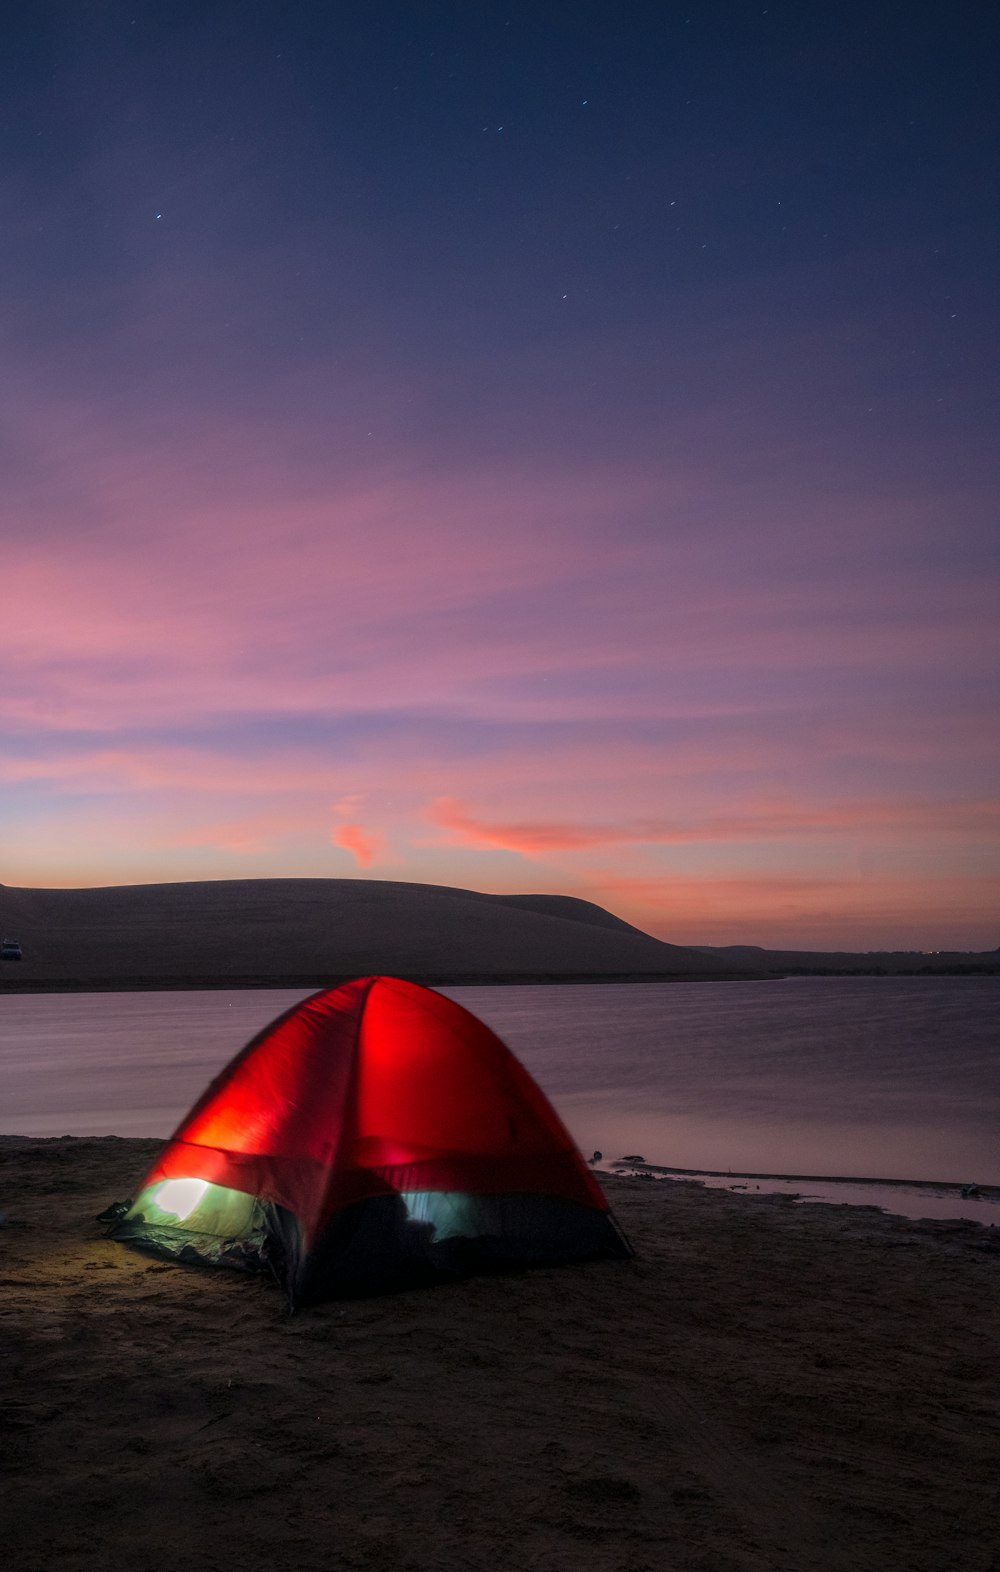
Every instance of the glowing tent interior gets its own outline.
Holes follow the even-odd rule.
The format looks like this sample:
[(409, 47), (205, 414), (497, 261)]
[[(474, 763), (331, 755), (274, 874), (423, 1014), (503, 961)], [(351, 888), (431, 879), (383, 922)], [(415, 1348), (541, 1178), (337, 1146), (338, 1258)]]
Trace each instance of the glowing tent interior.
[(310, 997), (266, 1028), (219, 1075), (181, 1124), (110, 1234), (172, 1259), (274, 1273), (294, 1307), (326, 1298), (374, 1293), (492, 1270), (632, 1254), (600, 1189), (554, 1109), (529, 1074), (491, 1030), (456, 1003), (428, 989), (387, 977), (367, 977)]

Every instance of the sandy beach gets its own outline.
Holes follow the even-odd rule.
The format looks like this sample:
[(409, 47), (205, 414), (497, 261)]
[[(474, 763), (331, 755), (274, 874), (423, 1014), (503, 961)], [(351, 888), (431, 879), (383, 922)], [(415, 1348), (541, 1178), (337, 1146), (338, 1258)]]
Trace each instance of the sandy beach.
[(5, 1476), (0, 1527), (9, 1565), (22, 1569), (331, 1569), (359, 1572), (489, 1572), (531, 1568), (602, 1572), (944, 1572), (997, 1572), (1000, 1436), (998, 1232), (969, 1223), (909, 1222), (854, 1208), (796, 1205), (785, 1197), (741, 1196), (688, 1183), (608, 1177), (608, 1193), (639, 1254), (634, 1261), (538, 1271), (380, 1299), (332, 1303), (290, 1319), (278, 1289), (264, 1280), (158, 1262), (106, 1240), (94, 1214), (131, 1190), (159, 1143), (130, 1139), (0, 1140), (5, 1390), (0, 1406), (0, 1458)]

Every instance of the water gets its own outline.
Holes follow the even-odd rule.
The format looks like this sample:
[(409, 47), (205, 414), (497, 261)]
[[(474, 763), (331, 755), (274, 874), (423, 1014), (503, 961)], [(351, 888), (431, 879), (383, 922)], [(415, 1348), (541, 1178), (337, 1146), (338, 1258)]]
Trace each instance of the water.
[[(765, 983), (600, 985), (443, 989), (491, 1025), (527, 1065), (554, 1102), (585, 1153), (600, 1149), (608, 1159), (632, 1153), (677, 1168), (757, 1173), (925, 1180), (1000, 1186), (1000, 978), (802, 979)], [(92, 1134), (166, 1136), (225, 1061), (268, 1021), (306, 994), (302, 990), (0, 996), (0, 1132), (37, 1135)]]

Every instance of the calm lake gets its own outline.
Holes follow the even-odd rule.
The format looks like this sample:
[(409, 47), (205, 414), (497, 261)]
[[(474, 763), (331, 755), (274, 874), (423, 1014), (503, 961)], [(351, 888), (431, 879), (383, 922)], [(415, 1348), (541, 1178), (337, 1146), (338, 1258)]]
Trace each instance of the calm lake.
[[(442, 989), (491, 1025), (538, 1078), (587, 1155), (599, 1148), (608, 1160), (636, 1152), (649, 1161), (696, 1170), (930, 1180), (1000, 1185), (1000, 978), (800, 979), (760, 983), (638, 984)], [(306, 992), (266, 990), (0, 996), (0, 1132), (8, 1134), (110, 1134), (166, 1137), (209, 1080), (254, 1033)]]

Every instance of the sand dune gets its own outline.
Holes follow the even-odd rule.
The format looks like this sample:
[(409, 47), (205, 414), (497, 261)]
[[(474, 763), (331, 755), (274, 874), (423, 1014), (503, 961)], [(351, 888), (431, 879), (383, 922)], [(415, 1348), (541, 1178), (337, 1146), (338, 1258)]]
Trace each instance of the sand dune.
[(525, 1572), (971, 1572), (995, 1569), (999, 1405), (996, 1372), (1000, 1239), (976, 1224), (908, 1223), (871, 1212), (709, 1191), (692, 1184), (609, 1177), (609, 1196), (639, 1256), (320, 1307), (290, 1319), (278, 1289), (266, 1280), (155, 1261), (104, 1239), (95, 1212), (132, 1190), (158, 1144), (136, 1140), (0, 1140), (4, 1291), (0, 1311), (5, 1377), (0, 1406), (0, 1541), (17, 1572), (157, 1572), (176, 1565), (192, 1572)]
[(589, 902), (548, 895), (496, 896), (445, 887), (358, 879), (280, 879), (166, 884), (85, 889), (20, 889), (0, 886), (0, 932), (21, 942), (25, 960), (4, 966), (3, 984), (66, 983), (134, 986), (140, 982), (325, 982), (335, 978), (379, 972), (441, 982), (511, 977), (710, 976), (742, 970), (689, 949), (662, 943)]

